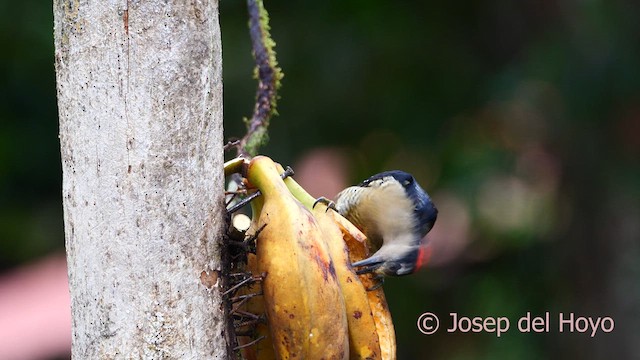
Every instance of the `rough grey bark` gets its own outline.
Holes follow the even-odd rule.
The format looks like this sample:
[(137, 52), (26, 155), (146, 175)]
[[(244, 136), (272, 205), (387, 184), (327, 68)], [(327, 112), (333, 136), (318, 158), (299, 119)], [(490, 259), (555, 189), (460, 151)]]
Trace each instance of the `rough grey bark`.
[(77, 359), (134, 358), (170, 358), (187, 359), (226, 358), (225, 325), (220, 289), (220, 236), (223, 222), (222, 81), (220, 33), (218, 22), (218, 3), (214, 0), (174, 1), (120, 1), (54, 0), (55, 57), (63, 170), (63, 197), (66, 243), (72, 304), (73, 332), (73, 357)]

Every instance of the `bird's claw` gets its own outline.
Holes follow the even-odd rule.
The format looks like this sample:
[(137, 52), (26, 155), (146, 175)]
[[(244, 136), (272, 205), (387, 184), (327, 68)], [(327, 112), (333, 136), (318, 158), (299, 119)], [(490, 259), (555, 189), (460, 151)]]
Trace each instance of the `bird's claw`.
[(366, 291), (373, 291), (383, 286), (384, 282), (384, 276), (378, 274), (373, 277), (374, 281), (377, 283), (370, 288), (367, 288)]
[[(374, 273), (371, 278), (375, 283), (372, 287), (366, 289), (366, 291), (372, 291), (376, 290), (381, 287), (384, 283), (385, 278), (384, 277), (384, 276), (380, 274)], [(364, 269), (356, 271), (356, 275), (361, 275), (365, 274), (372, 273), (372, 270), (369, 268), (365, 269)]]
[(323, 196), (317, 198), (312, 207), (313, 210), (317, 204), (320, 203), (325, 204), (326, 206), (325, 212), (326, 212), (330, 209), (337, 211), (335, 204), (333, 201)]

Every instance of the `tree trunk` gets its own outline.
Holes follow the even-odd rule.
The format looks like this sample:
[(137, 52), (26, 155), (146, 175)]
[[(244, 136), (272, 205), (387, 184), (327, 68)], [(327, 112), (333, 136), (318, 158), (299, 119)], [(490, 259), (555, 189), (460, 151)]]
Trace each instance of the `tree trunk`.
[(225, 314), (221, 296), (221, 235), (223, 223), (222, 76), (218, 4), (216, 0), (172, 1), (118, 1), (54, 0), (55, 57), (63, 170), (63, 199), (66, 243), (72, 304), (73, 338), (73, 357), (77, 359), (136, 358), (227, 359)]

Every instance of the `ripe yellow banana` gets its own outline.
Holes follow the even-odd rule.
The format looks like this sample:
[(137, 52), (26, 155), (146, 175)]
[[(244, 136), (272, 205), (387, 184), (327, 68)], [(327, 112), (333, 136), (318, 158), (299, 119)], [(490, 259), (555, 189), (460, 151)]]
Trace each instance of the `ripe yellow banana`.
[[(394, 328), (382, 287), (369, 291), (365, 290), (373, 288), (376, 284), (370, 275), (356, 275), (350, 264), (368, 257), (370, 253), (366, 236), (345, 218), (334, 211), (326, 211), (326, 206), (318, 204), (313, 212), (321, 226), (325, 235), (325, 239), (329, 245), (345, 300), (349, 325), (351, 359), (375, 359), (392, 360), (396, 359), (396, 345)], [(316, 200), (309, 194), (291, 177), (284, 180), (291, 193), (308, 208), (312, 208)], [(357, 314), (361, 314), (361, 318), (357, 319)], [(345, 253), (345, 246), (349, 250)]]
[[(292, 178), (286, 178), (285, 183), (298, 200), (311, 210), (321, 228), (332, 258), (345, 302), (349, 334), (350, 359), (381, 359), (381, 351), (376, 326), (369, 302), (367, 292), (350, 264), (348, 253), (341, 231), (334, 218), (340, 215), (332, 211), (327, 213), (326, 205), (319, 204), (313, 208), (315, 199), (302, 188)], [(279, 165), (279, 171), (284, 171)]]
[(264, 302), (275, 353), (278, 359), (349, 359), (348, 330), (344, 303), (336, 275), (335, 268), (317, 222), (313, 215), (292, 196), (282, 180), (274, 162), (267, 157), (257, 156), (250, 161), (247, 170), (247, 181), (261, 191), (264, 203), (260, 213), (253, 216), (258, 218), (258, 228), (265, 226), (258, 236), (256, 250), (258, 272), (267, 274), (263, 282)]
[[(382, 286), (373, 290), (367, 292), (367, 293), (376, 326), (381, 348), (382, 360), (396, 360), (396, 345), (395, 330)], [(350, 259), (351, 263), (367, 258), (371, 251), (370, 245), (363, 233), (343, 217), (344, 221), (337, 221), (342, 232), (344, 240), (349, 250)], [(371, 274), (364, 274), (359, 276), (362, 283), (367, 289), (373, 289), (377, 284)]]

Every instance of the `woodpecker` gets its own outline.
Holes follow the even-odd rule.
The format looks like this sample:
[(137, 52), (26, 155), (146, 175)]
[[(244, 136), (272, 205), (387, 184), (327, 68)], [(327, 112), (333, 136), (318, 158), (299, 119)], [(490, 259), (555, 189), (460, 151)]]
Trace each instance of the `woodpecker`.
[(422, 240), (435, 224), (438, 211), (428, 195), (420, 186), (411, 174), (397, 170), (392, 170), (373, 175), (358, 185), (346, 188), (338, 194), (335, 203), (335, 209), (362, 231), (377, 250), (371, 257), (351, 264), (357, 269), (357, 274), (374, 273), (379, 277), (386, 276), (400, 276), (412, 273), (424, 264), (429, 253)]

